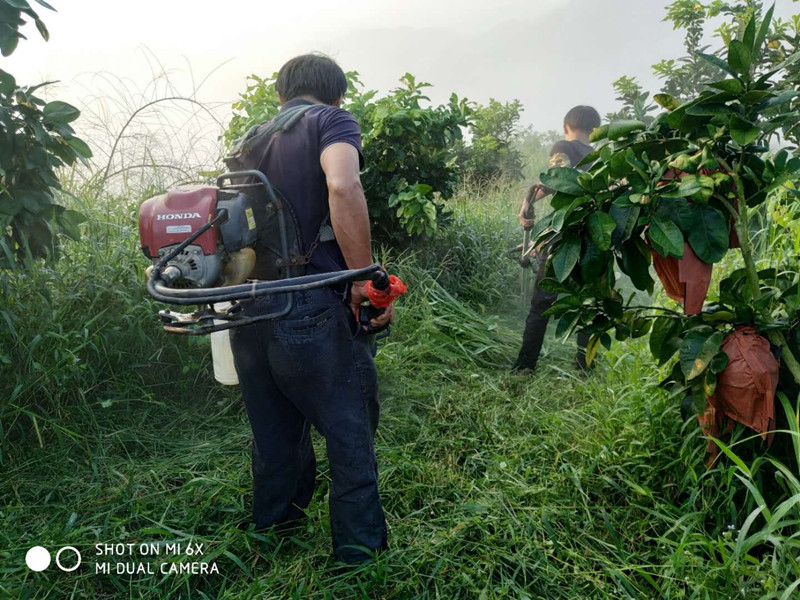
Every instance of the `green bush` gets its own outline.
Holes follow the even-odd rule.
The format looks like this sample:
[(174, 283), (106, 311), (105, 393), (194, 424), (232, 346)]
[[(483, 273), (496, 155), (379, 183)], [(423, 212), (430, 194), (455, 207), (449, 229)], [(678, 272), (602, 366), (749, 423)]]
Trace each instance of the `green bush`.
[(469, 131), (471, 136), (470, 144), (460, 142), (457, 160), (465, 178), (481, 184), (489, 183), (499, 179), (514, 181), (522, 178), (523, 158), (518, 142), (520, 137), (519, 124), (520, 115), (523, 109), (519, 99), (503, 103), (492, 98), (487, 106), (476, 105), (473, 109), (470, 119)]
[[(422, 91), (431, 84), (418, 81), (408, 72), (400, 80), (402, 85), (377, 99), (375, 91), (364, 91), (356, 72), (348, 72), (350, 86), (344, 105), (360, 123), (365, 164), (362, 179), (375, 234), (384, 239), (398, 241), (407, 237), (430, 236), (436, 231), (443, 214), (443, 201), (452, 196), (458, 183), (458, 169), (454, 162), (455, 144), (462, 136), (461, 127), (466, 126), (471, 109), (467, 102), (453, 94), (447, 105), (423, 106), (429, 99)], [(279, 102), (274, 86), (275, 74), (270, 78), (249, 77), (247, 89), (233, 106), (235, 113), (223, 138), (228, 147), (250, 128), (272, 118), (278, 112)]]
[[(81, 114), (76, 108), (64, 102), (56, 101), (46, 103), (33, 93), (45, 84), (33, 86), (19, 86), (12, 74), (0, 69), (0, 268), (8, 266), (26, 256), (36, 258), (55, 255), (59, 233), (76, 239), (83, 217), (77, 212), (66, 209), (56, 202), (55, 193), (61, 186), (56, 173), (57, 168), (75, 164), (79, 159), (85, 160), (93, 155), (88, 145), (75, 135), (70, 123), (76, 120)], [(49, 35), (43, 23), (25, 0), (0, 0), (0, 49), (5, 57), (13, 52), (23, 35), (18, 28), (25, 23), (23, 14), (33, 18), (40, 33), (47, 40)], [(39, 4), (51, 8), (47, 3), (39, 0)]]

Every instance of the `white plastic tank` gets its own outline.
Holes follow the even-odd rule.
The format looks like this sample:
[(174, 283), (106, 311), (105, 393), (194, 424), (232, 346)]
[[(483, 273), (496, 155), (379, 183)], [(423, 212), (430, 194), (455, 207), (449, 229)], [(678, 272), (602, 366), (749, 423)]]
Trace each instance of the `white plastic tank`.
[[(210, 337), (214, 376), (217, 381), (223, 385), (239, 385), (238, 375), (235, 368), (230, 339), (230, 329), (211, 333)], [(230, 301), (225, 303), (217, 303), (214, 309), (218, 312), (226, 311), (231, 305)], [(222, 324), (225, 322), (220, 320), (215, 320), (214, 324)]]

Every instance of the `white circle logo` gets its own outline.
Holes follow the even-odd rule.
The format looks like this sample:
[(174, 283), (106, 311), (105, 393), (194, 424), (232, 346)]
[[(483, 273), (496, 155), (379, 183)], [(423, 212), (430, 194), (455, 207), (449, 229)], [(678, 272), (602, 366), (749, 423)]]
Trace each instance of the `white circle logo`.
[[(75, 548), (71, 546), (62, 547), (57, 553), (55, 561), (57, 565), (62, 571), (69, 572), (76, 570), (81, 564), (82, 557), (79, 551)], [(63, 567), (60, 561), (61, 554), (66, 550), (70, 550), (74, 552), (77, 558), (77, 561), (75, 565), (69, 568)], [(48, 563), (49, 561), (49, 554), (48, 556)]]
[(38, 572), (44, 571), (50, 564), (51, 560), (51, 556), (48, 550), (41, 546), (33, 546), (26, 554), (25, 560), (29, 569)]

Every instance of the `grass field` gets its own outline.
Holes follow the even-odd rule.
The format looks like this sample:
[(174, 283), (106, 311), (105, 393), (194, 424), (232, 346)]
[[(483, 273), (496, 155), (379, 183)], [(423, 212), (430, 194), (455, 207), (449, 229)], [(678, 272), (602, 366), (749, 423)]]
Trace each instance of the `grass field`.
[[(573, 342), (549, 339), (539, 371), (526, 379), (508, 374), (524, 317), (519, 306), (516, 267), (501, 255), (517, 238), (509, 215), (514, 193), (501, 189), (478, 201), (466, 194), (454, 202), (453, 226), (431, 247), (383, 258), (411, 284), (392, 337), (382, 345), (378, 359), (383, 414), (377, 444), (391, 549), (372, 563), (354, 569), (332, 560), (327, 512), (328, 472), (320, 439), (318, 486), (305, 523), (287, 532), (262, 534), (236, 527), (250, 516), (249, 425), (236, 391), (213, 384), (207, 342), (176, 340), (159, 333), (152, 304), (141, 294), (142, 259), (137, 255), (133, 205), (123, 214), (92, 206), (87, 241), (70, 245), (54, 269), (4, 275), (0, 312), (9, 326), (0, 335), (2, 450), (0, 490), (0, 596), (31, 599), (180, 598), (442, 598), (791, 598), (797, 587), (796, 528), (778, 529), (754, 541), (751, 534), (766, 527), (746, 484), (757, 488), (759, 473), (728, 459), (710, 471), (704, 465), (704, 442), (694, 420), (681, 421), (677, 401), (656, 388), (660, 376), (640, 343), (616, 344), (588, 377), (571, 370)], [(84, 562), (75, 572), (29, 572), (23, 557), (34, 544), (53, 549), (69, 545), (81, 550)], [(109, 543), (203, 545), (203, 555), (95, 557), (95, 544)], [(163, 561), (216, 563), (219, 574), (160, 574), (158, 564)], [(95, 574), (95, 562), (152, 564), (156, 574)]]

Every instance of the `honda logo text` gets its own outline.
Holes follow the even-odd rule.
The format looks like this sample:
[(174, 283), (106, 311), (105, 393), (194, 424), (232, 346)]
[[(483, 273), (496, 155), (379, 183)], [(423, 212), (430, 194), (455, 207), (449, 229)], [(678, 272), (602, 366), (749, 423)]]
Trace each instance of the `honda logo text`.
[(159, 214), (156, 216), (156, 220), (176, 220), (191, 219), (195, 218), (199, 219), (202, 218), (200, 214), (196, 212), (192, 213), (173, 213)]

